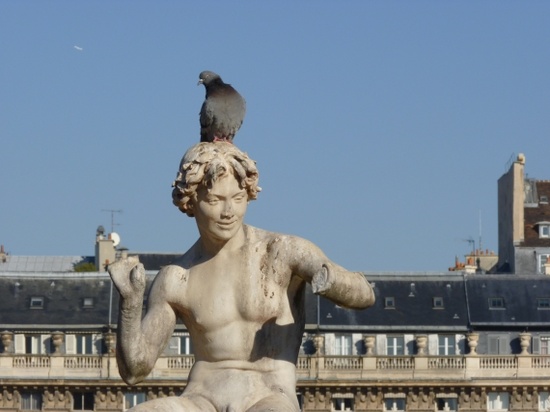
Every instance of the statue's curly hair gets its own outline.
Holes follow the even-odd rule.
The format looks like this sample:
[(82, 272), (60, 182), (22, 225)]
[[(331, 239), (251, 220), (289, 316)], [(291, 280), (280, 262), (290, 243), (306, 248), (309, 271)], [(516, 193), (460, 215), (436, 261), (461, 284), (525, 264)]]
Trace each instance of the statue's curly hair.
[(231, 143), (223, 142), (201, 142), (188, 149), (181, 161), (178, 173), (173, 185), (172, 197), (174, 205), (181, 211), (191, 217), (194, 216), (191, 200), (196, 199), (197, 189), (200, 184), (209, 189), (216, 180), (232, 172), (242, 188), (247, 191), (248, 200), (255, 200), (261, 189), (258, 185), (259, 176), (255, 161)]

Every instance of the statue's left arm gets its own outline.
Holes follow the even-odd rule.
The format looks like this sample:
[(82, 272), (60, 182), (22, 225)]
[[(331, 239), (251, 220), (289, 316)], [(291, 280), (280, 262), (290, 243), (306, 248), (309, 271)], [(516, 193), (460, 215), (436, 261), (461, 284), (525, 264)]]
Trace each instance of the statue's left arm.
[(289, 252), (293, 272), (312, 285), (313, 292), (327, 298), (340, 306), (352, 309), (364, 309), (373, 305), (375, 301), (375, 295), (372, 287), (363, 274), (359, 272), (351, 272), (329, 260), (325, 255), (322, 250), (312, 243), (304, 239), (292, 237), (289, 242), (290, 246)]

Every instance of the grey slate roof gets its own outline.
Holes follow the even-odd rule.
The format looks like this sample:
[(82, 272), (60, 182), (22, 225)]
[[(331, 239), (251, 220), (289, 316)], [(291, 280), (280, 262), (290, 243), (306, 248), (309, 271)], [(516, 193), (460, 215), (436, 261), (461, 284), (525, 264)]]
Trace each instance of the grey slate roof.
[[(472, 328), (477, 330), (502, 328), (517, 330), (550, 330), (550, 309), (537, 309), (536, 300), (542, 298), (550, 298), (550, 277), (540, 276), (493, 275), (473, 275), (465, 276), (455, 273), (436, 276), (404, 276), (393, 274), (367, 276), (375, 289), (376, 301), (374, 307), (361, 311), (346, 310), (325, 299), (313, 295), (310, 287), (306, 287), (306, 323), (309, 329), (368, 332), (385, 331), (416, 333), (445, 330), (450, 331), (465, 332)], [(107, 273), (90, 272), (86, 273), (0, 273), (0, 330), (98, 329), (108, 328), (110, 312), (111, 323), (116, 324), (118, 313), (118, 294)], [(505, 309), (496, 310), (487, 308), (489, 297), (504, 297)], [(31, 308), (32, 297), (43, 297), (43, 308)], [(394, 297), (395, 309), (385, 308), (385, 297)], [(433, 308), (433, 297), (443, 298), (443, 308)], [(152, 281), (157, 271), (148, 271), (148, 286)], [(91, 297), (93, 306), (85, 307), (84, 300)]]
[(93, 257), (77, 256), (19, 256), (7, 255), (5, 263), (0, 259), (0, 273), (11, 272), (72, 272), (75, 264), (82, 262), (90, 261), (93, 262)]
[[(329, 328), (343, 328), (371, 330), (420, 330), (426, 331), (443, 329), (447, 330), (468, 331), (468, 319), (463, 280), (462, 276), (454, 274), (431, 276), (420, 275), (414, 276), (385, 275), (367, 276), (374, 288), (376, 299), (374, 306), (366, 310), (360, 311), (354, 311), (341, 308), (322, 298), (320, 308), (320, 325)], [(386, 298), (393, 298), (395, 304), (394, 308), (385, 307)], [(434, 297), (442, 298), (443, 306), (434, 308)]]
[[(550, 309), (537, 308), (537, 299), (545, 298), (550, 300), (550, 277), (541, 275), (536, 276), (518, 275), (482, 275), (467, 277), (466, 281), (467, 293), (470, 311), (471, 325), (476, 326), (504, 326), (511, 326), (533, 328), (540, 327), (550, 331)], [(504, 308), (489, 308), (489, 298), (503, 298)]]

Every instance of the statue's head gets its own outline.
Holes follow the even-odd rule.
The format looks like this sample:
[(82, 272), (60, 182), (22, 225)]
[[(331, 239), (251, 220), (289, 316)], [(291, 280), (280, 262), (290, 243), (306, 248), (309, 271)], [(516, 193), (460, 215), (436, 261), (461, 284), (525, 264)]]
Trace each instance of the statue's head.
[(249, 158), (247, 154), (243, 152), (231, 143), (223, 142), (201, 142), (191, 147), (182, 158), (177, 176), (173, 184), (172, 196), (174, 205), (189, 216), (193, 216), (191, 202), (196, 199), (198, 186), (201, 185), (209, 189), (216, 180), (228, 174), (233, 174), (242, 188), (246, 190), (249, 201), (257, 198), (258, 192), (262, 190), (258, 185), (259, 176), (255, 161)]

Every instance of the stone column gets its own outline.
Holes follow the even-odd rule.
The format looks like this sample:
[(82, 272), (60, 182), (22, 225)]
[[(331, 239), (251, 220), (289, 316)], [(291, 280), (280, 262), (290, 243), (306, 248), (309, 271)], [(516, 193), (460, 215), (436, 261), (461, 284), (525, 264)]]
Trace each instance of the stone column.
[(467, 338), (469, 349), (470, 349), (468, 355), (474, 356), (477, 355), (476, 348), (478, 344), (479, 336), (479, 334), (475, 332), (471, 332), (467, 334)]
[(531, 342), (531, 333), (527, 332), (519, 333), (521, 351), (521, 355), (528, 355), (529, 353), (528, 349), (529, 349)]
[(0, 333), (0, 335), (3, 347), (3, 353), (1, 354), (6, 355), (12, 353), (13, 351), (12, 342), (13, 344), (13, 332), (11, 332), (6, 330)]
[(64, 333), (59, 331), (57, 331), (52, 333), (51, 337), (54, 348), (53, 356), (54, 355), (61, 355), (61, 347), (64, 341)]
[(426, 355), (425, 351), (427, 344), (427, 339), (428, 341), (427, 335), (417, 335), (416, 337), (417, 355), (422, 355), (420, 356)]
[(366, 351), (366, 355), (369, 356), (373, 356), (374, 354), (373, 350), (375, 345), (375, 336), (371, 335), (365, 335), (363, 339), (365, 345)]

